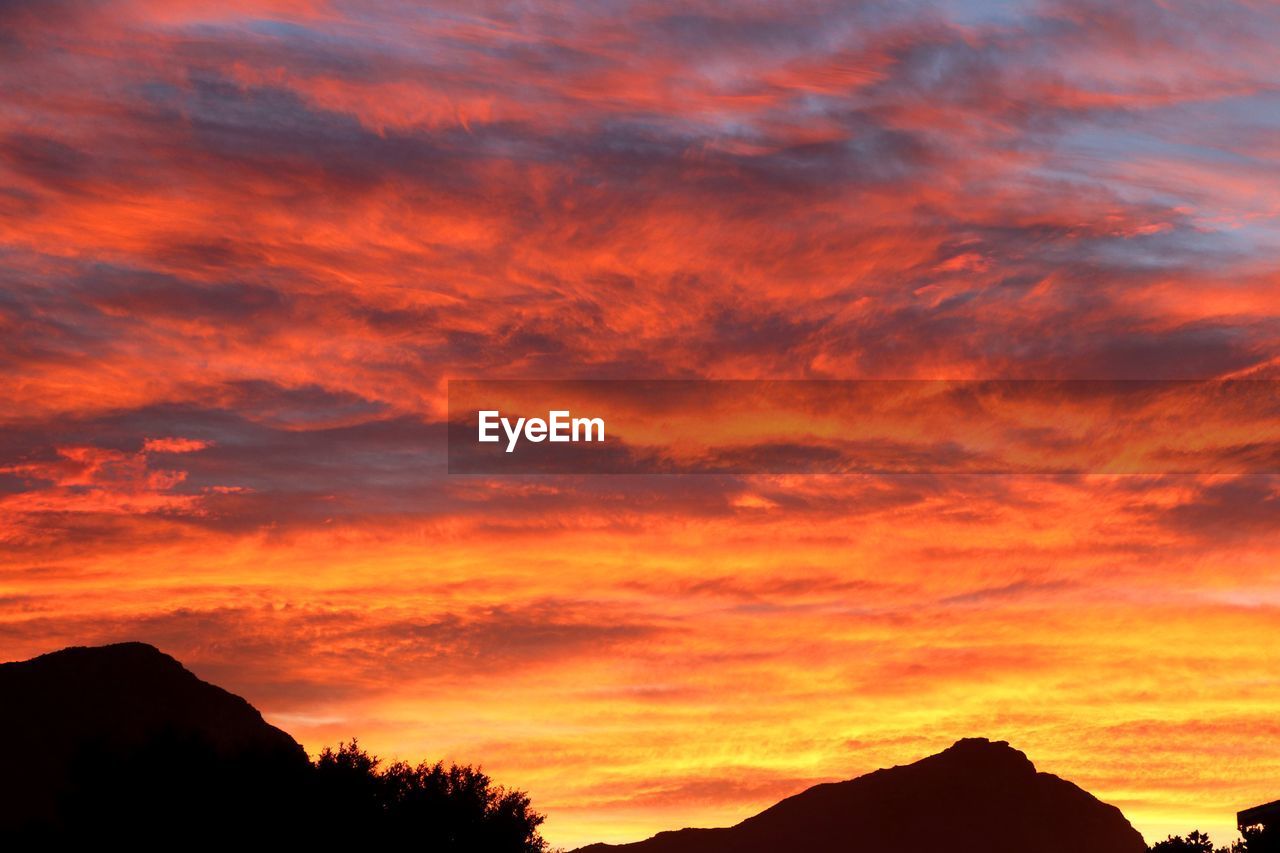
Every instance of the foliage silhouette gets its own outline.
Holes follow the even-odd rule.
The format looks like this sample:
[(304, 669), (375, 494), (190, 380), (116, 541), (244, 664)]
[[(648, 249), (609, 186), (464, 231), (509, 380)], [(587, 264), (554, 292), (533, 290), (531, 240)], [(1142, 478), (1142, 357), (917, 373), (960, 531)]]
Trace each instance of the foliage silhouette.
[(434, 853), (541, 853), (547, 848), (537, 830), (544, 818), (532, 809), (527, 795), (497, 786), (483, 771), (469, 766), (398, 762), (386, 765), (352, 741), (324, 751), (313, 764), (298, 764), (283, 756), (267, 754), (221, 755), (206, 742), (182, 732), (161, 731), (126, 749), (87, 743), (71, 763), (69, 778), (52, 816), (15, 827), (0, 827), (0, 841), (9, 840), (34, 848), (60, 843), (97, 846), (108, 840), (123, 842), (136, 849), (182, 848), (209, 849), (231, 845), (256, 847), (271, 844), (359, 845), (400, 844)]
[(1261, 826), (1253, 826), (1242, 829), (1242, 839), (1234, 842), (1229, 846), (1214, 848), (1208, 836), (1197, 830), (1193, 831), (1186, 836), (1171, 836), (1155, 844), (1150, 848), (1153, 853), (1280, 853), (1280, 833), (1277, 829)]
[(1214, 848), (1210, 838), (1198, 830), (1194, 830), (1185, 837), (1179, 836), (1169, 836), (1164, 840), (1158, 842), (1151, 847), (1152, 853), (1236, 853), (1243, 849), (1238, 843), (1230, 847)]
[[(1240, 853), (1280, 853), (1280, 826), (1271, 825), (1246, 826), (1242, 831), (1243, 840), (1239, 845)], [(1232, 853), (1236, 853), (1234, 847)]]
[(470, 767), (396, 763), (385, 766), (353, 741), (323, 752), (314, 763), (293, 737), (271, 725), (244, 699), (199, 679), (175, 659), (142, 642), (72, 648), (24, 661), (0, 664), (0, 730), (11, 735), (0, 753), (0, 850), (95, 849), (114, 843), (132, 850), (206, 850), (316, 847), (324, 850), (344, 841), (355, 850), (389, 842), (432, 853), (532, 853), (546, 849), (537, 831), (542, 821), (524, 794), (498, 787), (482, 771)]
[(432, 851), (500, 851), (514, 853), (539, 853), (547, 848), (537, 830), (545, 818), (531, 809), (527, 795), (495, 786), (490, 778), (478, 769), (467, 766), (422, 763), (414, 767), (402, 761), (383, 766), (380, 759), (361, 749), (355, 739), (322, 753), (314, 764), (312, 801), (328, 827), (366, 842), (375, 838), (383, 842), (404, 842)]

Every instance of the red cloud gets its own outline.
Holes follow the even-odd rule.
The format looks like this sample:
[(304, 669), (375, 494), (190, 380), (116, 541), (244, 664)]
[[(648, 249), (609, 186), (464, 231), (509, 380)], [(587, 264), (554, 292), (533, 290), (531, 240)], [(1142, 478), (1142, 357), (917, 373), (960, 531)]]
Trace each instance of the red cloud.
[(151, 438), (144, 441), (143, 452), (172, 453), (187, 453), (202, 450), (213, 445), (212, 442), (194, 439), (171, 437), (165, 438)]

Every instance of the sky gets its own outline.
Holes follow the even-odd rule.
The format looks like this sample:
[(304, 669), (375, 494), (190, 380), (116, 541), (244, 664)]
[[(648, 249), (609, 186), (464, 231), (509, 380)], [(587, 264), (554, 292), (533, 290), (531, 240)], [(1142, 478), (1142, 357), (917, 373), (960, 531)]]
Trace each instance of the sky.
[(1200, 826), (1227, 841), (1238, 809), (1280, 797), (1280, 478), (1274, 475), (882, 476), (448, 476), (445, 459), (448, 379), (1275, 379), (1280, 367), (1280, 9), (1268, 2), (665, 2), (381, 3), (308, 0), (2, 0), (0, 29), (0, 659), (21, 659), (68, 645), (143, 639), (250, 701), (312, 751), (351, 737), (387, 758), (470, 761), (532, 796), (553, 845), (641, 839), (660, 829), (733, 823), (806, 786), (915, 760), (968, 735), (1009, 740), (1038, 764), (1120, 807), (1150, 841)]

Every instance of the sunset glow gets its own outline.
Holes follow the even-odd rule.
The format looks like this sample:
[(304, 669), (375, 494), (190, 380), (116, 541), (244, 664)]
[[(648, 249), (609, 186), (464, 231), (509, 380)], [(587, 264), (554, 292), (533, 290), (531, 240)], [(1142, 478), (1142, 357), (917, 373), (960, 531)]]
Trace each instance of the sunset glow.
[[(1280, 797), (1280, 468), (1276, 438), (1210, 401), (1163, 408), (1164, 432), (1201, 451), (1271, 460), (1263, 470), (979, 476), (951, 468), (911, 475), (449, 476), (445, 465), (448, 379), (1280, 379), (1280, 9), (1271, 3), (1197, 0), (760, 3), (369, 3), (356, 0), (60, 0), (0, 7), (0, 661), (71, 646), (142, 639), (251, 702), (312, 752), (354, 736), (383, 757), (469, 761), (530, 794), (554, 846), (641, 839), (663, 829), (730, 824), (808, 786), (922, 758), (967, 735), (1009, 740), (1038, 764), (1119, 807), (1149, 841), (1199, 826), (1227, 842), (1237, 809)], [(629, 433), (636, 442), (673, 441), (693, 428), (736, 442), (884, 435), (884, 424), (791, 402), (764, 416), (710, 417), (692, 403)], [(1054, 454), (1049, 425), (1114, 442), (1113, 412), (1038, 404), (1018, 410), (1022, 461)], [(889, 429), (910, 443), (955, 436), (968, 422), (961, 415)]]

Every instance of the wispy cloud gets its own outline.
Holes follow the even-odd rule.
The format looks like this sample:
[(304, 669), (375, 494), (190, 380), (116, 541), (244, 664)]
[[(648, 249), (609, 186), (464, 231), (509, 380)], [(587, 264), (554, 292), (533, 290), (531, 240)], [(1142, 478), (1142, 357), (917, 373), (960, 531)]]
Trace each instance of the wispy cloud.
[[(1126, 805), (1141, 826), (1163, 826), (1171, 813), (1226, 830), (1233, 807), (1274, 795), (1252, 782), (1276, 775), (1259, 723), (1280, 696), (1268, 639), (1276, 633), (1276, 482), (1264, 477), (801, 477), (449, 478), (443, 474), (447, 378), (1275, 378), (1280, 356), (1278, 15), (1268, 4), (1208, 2), (504, 3), (200, 2), (0, 2), (5, 94), (0, 116), (0, 652), (18, 658), (66, 643), (133, 637), (152, 640), (296, 725), (309, 748), (357, 733), (380, 753), (476, 760), (553, 810), (547, 833), (557, 844), (634, 838), (671, 825), (733, 821), (796, 786), (912, 759), (965, 733), (1012, 738), (1042, 765)], [(1041, 447), (1053, 436), (1029, 430), (1010, 441)], [(732, 767), (736, 788), (706, 789)]]

